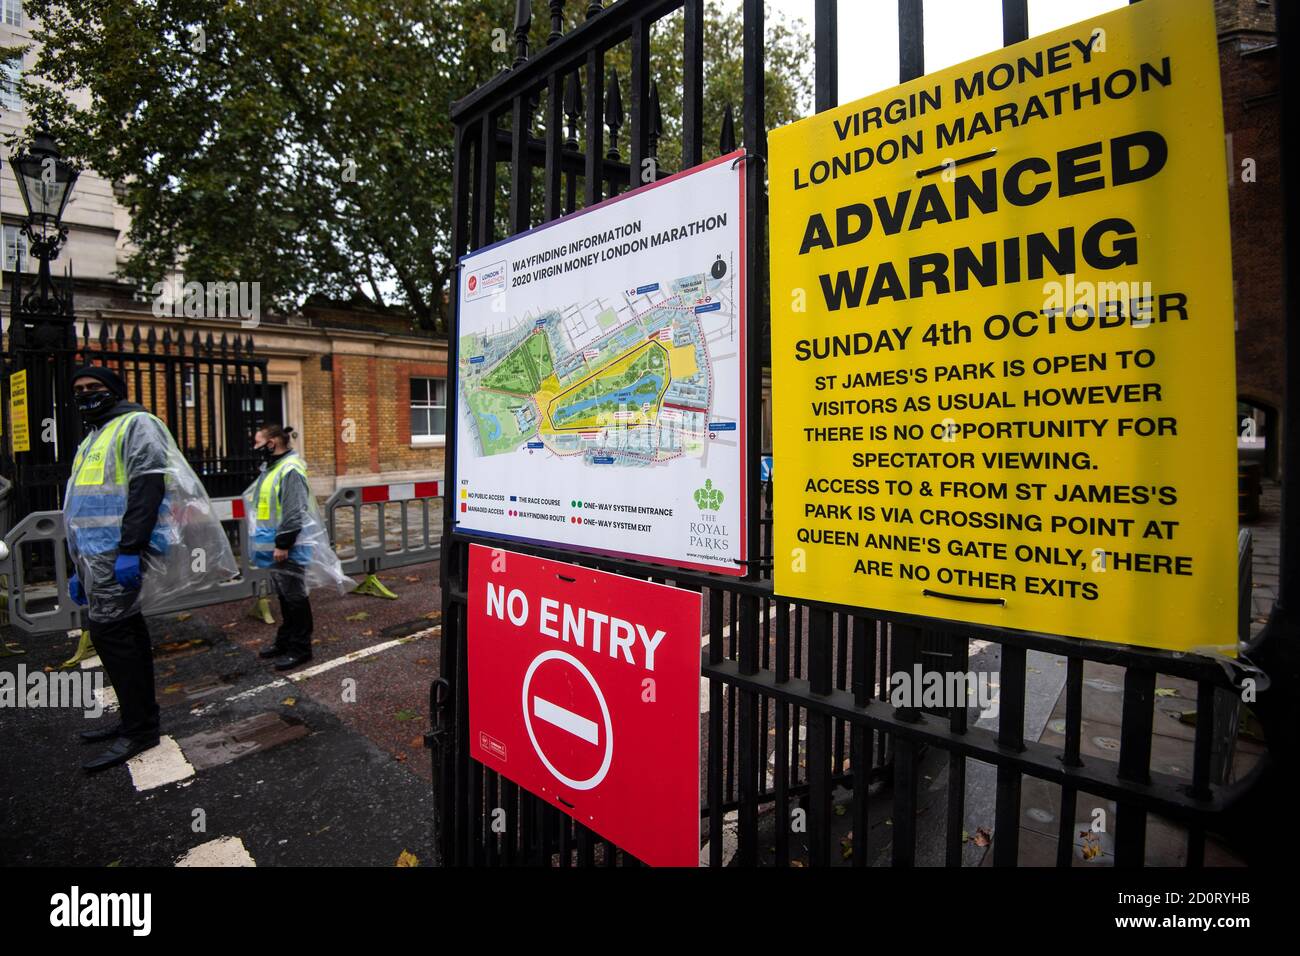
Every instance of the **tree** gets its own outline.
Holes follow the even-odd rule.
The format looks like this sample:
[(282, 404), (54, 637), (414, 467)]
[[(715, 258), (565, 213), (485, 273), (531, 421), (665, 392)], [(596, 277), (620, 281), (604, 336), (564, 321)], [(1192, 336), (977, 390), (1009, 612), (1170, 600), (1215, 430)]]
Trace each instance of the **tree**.
[[(184, 0), (27, 0), (40, 52), (22, 87), (34, 115), (43, 115), (67, 154), (115, 183), (131, 214), (133, 251), (123, 267), (125, 278), (152, 285), (182, 262), (187, 279), (260, 282), (262, 299), (291, 310), (313, 292), (342, 298), (360, 294), (383, 306), (403, 306), (423, 328), (446, 331), (447, 284), (454, 268), (450, 252), (452, 143), (450, 104), (511, 64), (515, 4), (508, 0)], [(706, 114), (715, 139), (725, 102), (742, 103), (739, 15), (710, 6), (707, 17)], [(768, 122), (793, 119), (808, 98), (808, 41), (778, 22), (769, 32)], [(667, 125), (660, 156), (673, 169), (680, 161), (680, 17), (657, 28), (651, 54)], [(539, 46), (549, 24), (541, 16), (533, 24), (533, 46)], [(571, 25), (587, 4), (568, 3)]]

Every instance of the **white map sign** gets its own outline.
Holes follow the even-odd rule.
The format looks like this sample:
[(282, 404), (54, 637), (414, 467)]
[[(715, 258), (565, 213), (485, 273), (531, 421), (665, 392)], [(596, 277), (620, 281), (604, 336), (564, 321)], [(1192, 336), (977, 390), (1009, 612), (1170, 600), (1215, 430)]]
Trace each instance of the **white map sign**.
[(460, 271), (456, 488), (458, 529), (726, 573), (743, 574), (745, 556), (745, 311), (743, 277), (743, 170), (736, 153), (639, 189), (464, 257)]

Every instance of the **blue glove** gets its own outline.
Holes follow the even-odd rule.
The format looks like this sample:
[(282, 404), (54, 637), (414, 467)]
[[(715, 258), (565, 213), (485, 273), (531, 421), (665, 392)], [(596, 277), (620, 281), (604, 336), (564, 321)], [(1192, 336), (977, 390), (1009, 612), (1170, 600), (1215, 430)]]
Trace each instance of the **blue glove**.
[(127, 590), (138, 590), (141, 586), (140, 558), (138, 554), (119, 554), (115, 562), (114, 571), (117, 582)]
[(68, 581), (68, 592), (73, 602), (81, 606), (86, 606), (88, 603), (86, 596), (78, 575), (74, 573)]

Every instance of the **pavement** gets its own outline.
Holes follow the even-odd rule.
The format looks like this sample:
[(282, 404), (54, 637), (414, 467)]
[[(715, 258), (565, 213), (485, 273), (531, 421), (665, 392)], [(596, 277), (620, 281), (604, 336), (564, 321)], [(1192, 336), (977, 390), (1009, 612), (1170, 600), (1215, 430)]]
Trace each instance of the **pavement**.
[(1260, 518), (1243, 526), (1251, 529), (1253, 541), (1251, 616), (1250, 624), (1252, 638), (1261, 630), (1278, 595), (1280, 551), (1281, 490), (1279, 482), (1269, 480), (1262, 483), (1260, 510)]
[[(435, 865), (430, 757), (421, 738), (429, 726), (428, 689), (437, 672), (440, 597), (436, 562), (381, 574), (397, 601), (318, 590), (312, 596), (315, 624), (314, 661), (297, 671), (280, 674), (255, 655), (272, 640), (275, 628), (250, 618), (251, 600), (151, 619), (163, 736), (160, 746), (123, 765), (89, 777), (79, 765), (104, 746), (78, 743), (77, 732), (117, 719), (111, 708), (94, 720), (80, 707), (0, 707), (0, 733), (7, 741), (0, 767), (0, 865), (172, 866), (205, 865)], [(0, 670), (51, 671), (71, 654), (76, 638), (58, 634), (17, 639), (25, 654), (0, 659)], [(102, 684), (106, 707), (115, 707), (115, 698), (94, 657), (76, 672)]]

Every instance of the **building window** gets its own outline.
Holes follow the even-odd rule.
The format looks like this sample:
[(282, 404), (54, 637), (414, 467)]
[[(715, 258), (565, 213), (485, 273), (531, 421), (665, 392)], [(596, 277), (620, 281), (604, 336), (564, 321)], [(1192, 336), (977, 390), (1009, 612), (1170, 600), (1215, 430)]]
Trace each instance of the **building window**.
[(23, 27), (23, 13), (21, 0), (0, 0), (0, 5), (2, 5), (3, 23), (8, 26), (19, 27)]
[(25, 271), (25, 264), (27, 252), (27, 241), (21, 227), (6, 224), (3, 228), (3, 270), (8, 271)]
[(19, 91), (19, 83), (21, 76), (21, 59), (15, 56), (0, 62), (0, 110), (11, 111), (22, 111), (23, 105)]
[(446, 382), (441, 379), (412, 377), (410, 381), (411, 403), (411, 439), (413, 443), (433, 444), (442, 442), (445, 437), (446, 395)]

